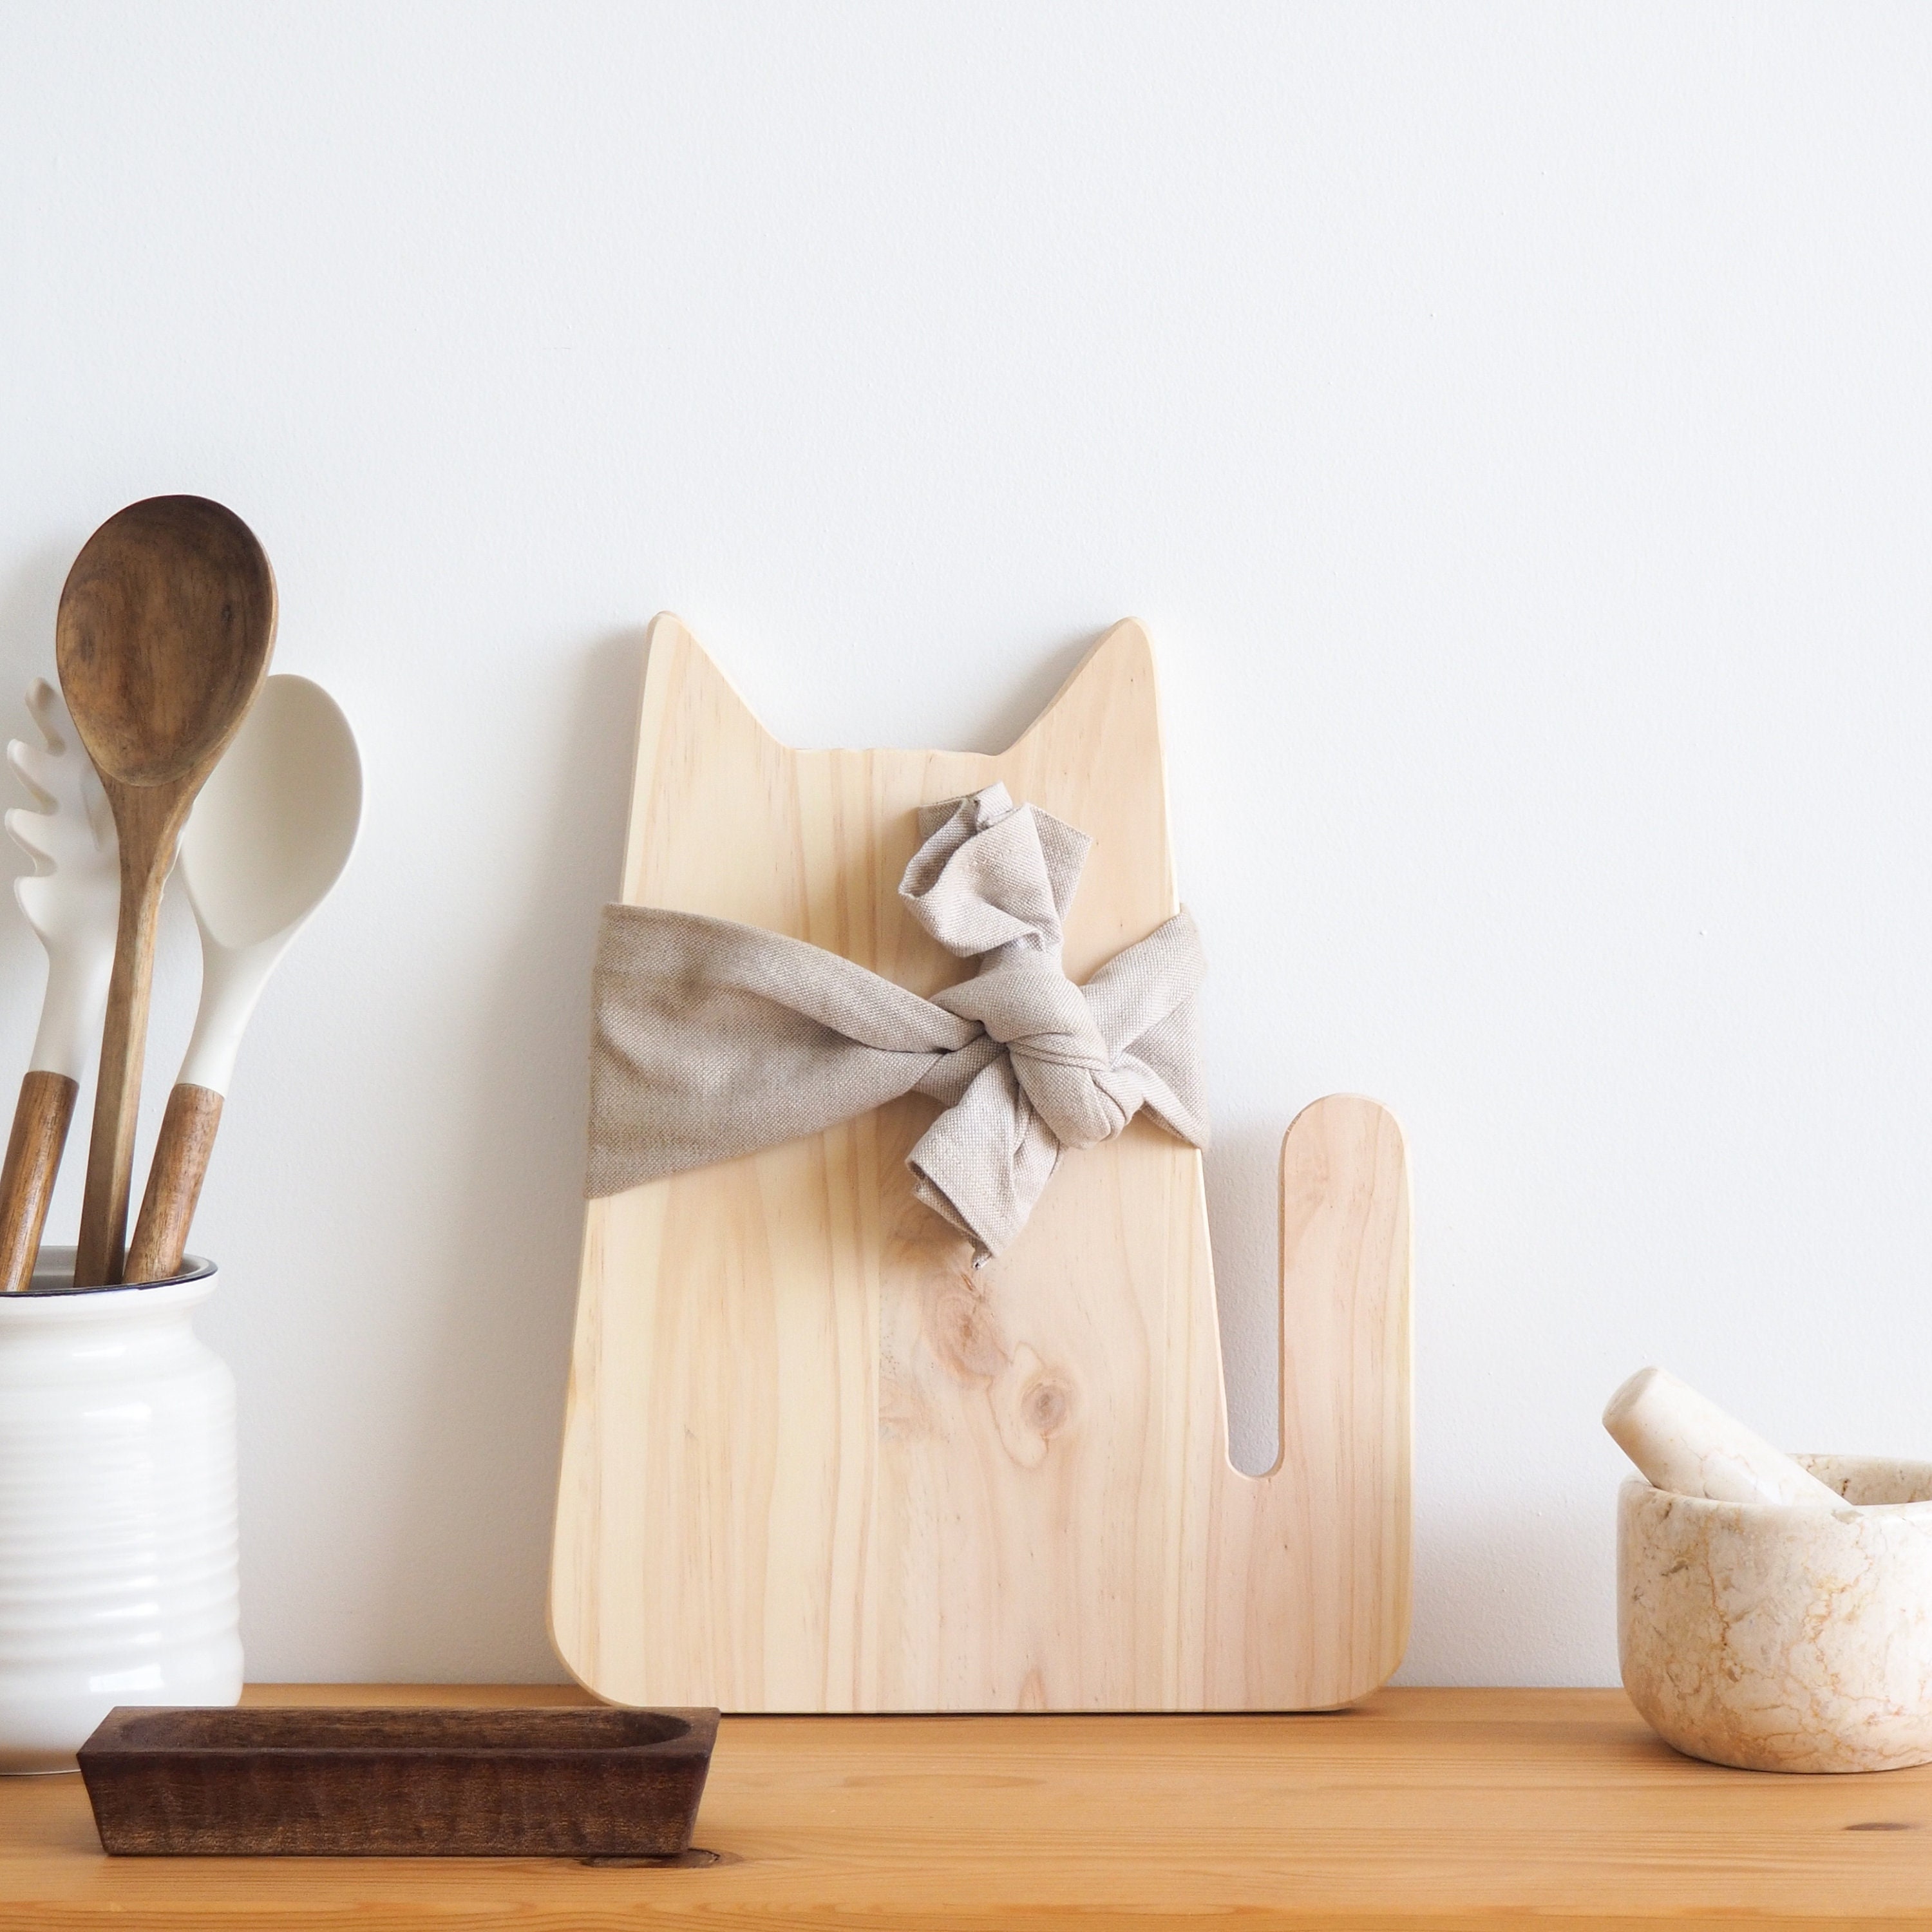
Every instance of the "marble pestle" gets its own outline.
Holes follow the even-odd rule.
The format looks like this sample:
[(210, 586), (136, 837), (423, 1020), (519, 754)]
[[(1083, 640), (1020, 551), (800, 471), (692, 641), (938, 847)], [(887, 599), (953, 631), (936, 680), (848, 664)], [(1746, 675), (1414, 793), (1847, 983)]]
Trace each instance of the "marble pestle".
[(1652, 1366), (1640, 1370), (1615, 1391), (1604, 1412), (1604, 1426), (1655, 1489), (1723, 1502), (1807, 1504), (1843, 1509), (1845, 1498), (1667, 1371)]

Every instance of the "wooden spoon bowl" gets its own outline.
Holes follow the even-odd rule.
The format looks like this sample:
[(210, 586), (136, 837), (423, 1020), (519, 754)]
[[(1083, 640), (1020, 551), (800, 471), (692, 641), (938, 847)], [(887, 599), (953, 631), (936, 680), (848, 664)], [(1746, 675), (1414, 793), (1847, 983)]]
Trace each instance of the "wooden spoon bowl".
[(121, 1280), (134, 1129), (137, 1118), (157, 913), (182, 827), (198, 791), (242, 721), (266, 673), (276, 626), (276, 595), (272, 568), (253, 533), (231, 511), (202, 498), (180, 496), (150, 499), (124, 508), (94, 532), (76, 560), (62, 594), (56, 650), (61, 682), (76, 729), (99, 773), (116, 820), (122, 862), (120, 914), (81, 1224), (75, 1285), (94, 1286)]

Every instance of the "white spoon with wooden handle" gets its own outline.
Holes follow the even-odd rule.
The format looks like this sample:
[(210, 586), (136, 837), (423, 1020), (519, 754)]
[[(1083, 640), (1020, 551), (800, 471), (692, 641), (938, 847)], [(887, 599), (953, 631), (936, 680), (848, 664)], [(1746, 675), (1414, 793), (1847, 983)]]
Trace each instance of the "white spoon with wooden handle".
[(148, 1181), (128, 1252), (125, 1279), (132, 1282), (166, 1280), (179, 1270), (242, 1035), (271, 974), (295, 934), (336, 883), (354, 848), (362, 809), (362, 772), (355, 738), (341, 711), (320, 686), (297, 676), (269, 676), (230, 748), (203, 786), (182, 838), (180, 868), (202, 933), (202, 986), (196, 1028), (164, 1112)]
[(5, 813), (8, 833), (35, 861), (36, 872), (14, 880), (15, 898), (47, 952), (49, 969), (41, 1017), (0, 1177), (0, 1292), (18, 1292), (29, 1286), (79, 1087), (98, 1048), (116, 946), (119, 896), (118, 844), (106, 798), (58, 691), (44, 679), (35, 679), (26, 696), (44, 744), (12, 740), (8, 758), (36, 804)]

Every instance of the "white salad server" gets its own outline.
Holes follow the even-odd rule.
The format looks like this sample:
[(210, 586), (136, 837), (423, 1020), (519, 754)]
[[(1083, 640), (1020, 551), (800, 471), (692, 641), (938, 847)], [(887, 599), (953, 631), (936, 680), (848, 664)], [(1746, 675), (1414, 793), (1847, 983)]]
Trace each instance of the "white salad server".
[(0, 1183), (0, 1292), (18, 1292), (28, 1287), (80, 1084), (99, 1048), (117, 931), (119, 878), (117, 835), (105, 794), (58, 690), (45, 679), (33, 680), (26, 700), (45, 743), (38, 746), (15, 739), (8, 746), (8, 759), (36, 803), (5, 813), (6, 831), (35, 862), (36, 872), (14, 880), (15, 898), (48, 954), (49, 972), (38, 1031), (21, 1090)]

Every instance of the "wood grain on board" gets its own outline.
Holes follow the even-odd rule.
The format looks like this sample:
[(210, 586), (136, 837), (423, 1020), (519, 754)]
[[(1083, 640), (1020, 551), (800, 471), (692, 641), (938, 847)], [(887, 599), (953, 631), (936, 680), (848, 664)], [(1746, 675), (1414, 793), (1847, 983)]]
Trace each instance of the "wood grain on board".
[[(1386, 1679), (1402, 1654), (1408, 1617), (1408, 1202), (1400, 1133), (1373, 1102), (1330, 1097), (1304, 1111), (1284, 1143), (1282, 1458), (1270, 1475), (1251, 1479), (1232, 1468), (1200, 1156), (1142, 1120), (1111, 1143), (1067, 1155), (1019, 1240), (976, 1274), (965, 1242), (914, 1199), (903, 1158), (934, 1112), (914, 1096), (818, 1135), (589, 1204), (552, 1574), (552, 1635), (572, 1672), (614, 1701), (770, 1712), (1316, 1708), (1348, 1703)], [(1137, 623), (1111, 631), (1030, 728), (1005, 753), (793, 750), (769, 736), (680, 623), (652, 626), (622, 898), (753, 923), (811, 941), (928, 994), (967, 972), (904, 914), (896, 886), (916, 842), (914, 808), (1000, 782), (1095, 839), (1066, 928), (1066, 970), (1078, 981), (1176, 910), (1150, 646)]]
[[(824, 1928), (824, 1932), (1066, 1932), (1066, 1928), (1360, 1928), (1360, 1932), (1488, 1932), (1496, 1926), (1633, 1928), (1695, 1924), (1835, 1932), (1932, 1920), (1932, 1766), (1875, 1774), (1798, 1778), (1723, 1769), (1678, 1756), (1648, 1730), (1618, 1690), (1390, 1690), (1344, 1713), (1320, 1716), (728, 1718), (722, 1726), (691, 1851), (679, 1861), (108, 1858), (102, 1854), (78, 1777), (0, 1778), (0, 1931), (365, 1932), (441, 1925), (469, 1932), (610, 1932), (637, 1927)], [(271, 1703), (532, 1703), (584, 1694), (535, 1687), (258, 1686), (248, 1696)]]

